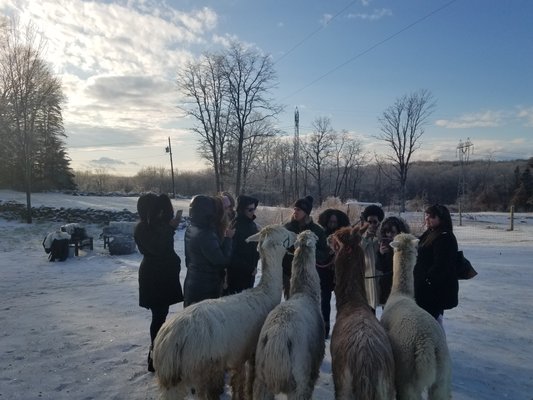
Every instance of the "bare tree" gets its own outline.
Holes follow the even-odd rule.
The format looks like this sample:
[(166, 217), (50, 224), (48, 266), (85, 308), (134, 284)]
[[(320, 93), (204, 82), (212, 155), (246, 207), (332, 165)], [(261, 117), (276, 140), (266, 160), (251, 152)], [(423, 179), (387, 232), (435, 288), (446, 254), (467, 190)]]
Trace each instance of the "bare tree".
[(303, 151), (305, 159), (303, 165), (307, 165), (306, 170), (314, 179), (317, 188), (319, 204), (323, 199), (323, 173), (329, 165), (332, 156), (334, 152), (334, 147), (335, 133), (331, 124), (331, 120), (327, 117), (318, 117), (312, 122), (313, 132), (303, 143)]
[(247, 134), (251, 132), (247, 127), (256, 126), (263, 121), (267, 121), (274, 117), (282, 111), (282, 107), (275, 104), (273, 100), (268, 97), (269, 92), (276, 87), (276, 76), (271, 58), (267, 55), (262, 55), (253, 48), (248, 48), (234, 41), (225, 55), (225, 77), (228, 87), (228, 94), (233, 121), (232, 130), (232, 136), (235, 143), (236, 154), (235, 193), (240, 194), (242, 189), (244, 150)]
[(242, 179), (241, 192), (245, 194), (247, 187), (247, 183), (248, 177), (253, 168), (258, 165), (258, 156), (265, 148), (270, 138), (276, 136), (277, 131), (268, 120), (265, 120), (258, 117), (254, 117), (255, 122), (247, 126), (245, 136), (243, 143), (242, 158)]
[(64, 100), (60, 81), (52, 74), (48, 66), (42, 58), (45, 47), (45, 39), (38, 35), (34, 27), (30, 23), (25, 29), (19, 30), (18, 22), (13, 20), (9, 25), (2, 24), (3, 29), (0, 47), (0, 98), (2, 102), (1, 115), (3, 129), (9, 130), (12, 139), (9, 143), (16, 157), (15, 163), (19, 166), (23, 173), (23, 177), (27, 203), (27, 222), (32, 223), (31, 208), (31, 197), (33, 174), (36, 167), (36, 156), (41, 144), (43, 129), (48, 133), (53, 133), (50, 124), (58, 123), (62, 133), (62, 119), (60, 111), (60, 105)]
[(405, 212), (406, 192), (406, 185), (411, 159), (414, 153), (421, 145), (421, 138), (424, 133), (424, 128), (435, 106), (431, 93), (427, 90), (423, 89), (397, 99), (395, 103), (384, 111), (382, 115), (379, 119), (381, 126), (381, 133), (375, 137), (387, 143), (393, 153), (385, 157), (392, 163), (399, 186), (400, 191), (399, 195), (401, 212)]
[(228, 92), (226, 79), (223, 71), (224, 59), (221, 54), (204, 53), (198, 61), (190, 62), (178, 72), (177, 79), (178, 90), (189, 100), (180, 107), (186, 114), (193, 117), (197, 123), (191, 130), (200, 136), (199, 145), (200, 154), (213, 166), (215, 174), (215, 184), (217, 192), (224, 190), (225, 161), (224, 157), (228, 140), (228, 133), (230, 109), (226, 96)]
[(357, 176), (352, 174), (353, 170), (360, 167), (365, 161), (365, 156), (362, 149), (362, 145), (360, 141), (354, 138), (344, 131), (340, 134), (334, 135), (332, 156), (333, 160), (331, 169), (332, 177), (330, 180), (333, 186), (331, 192), (334, 197), (344, 198), (348, 191), (348, 180), (350, 175)]

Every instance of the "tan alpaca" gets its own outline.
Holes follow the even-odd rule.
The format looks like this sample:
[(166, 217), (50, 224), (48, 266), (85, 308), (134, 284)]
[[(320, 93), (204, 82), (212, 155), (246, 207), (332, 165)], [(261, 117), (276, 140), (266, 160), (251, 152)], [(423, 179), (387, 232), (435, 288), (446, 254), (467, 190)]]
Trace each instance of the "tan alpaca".
[(397, 400), (420, 400), (424, 390), (428, 388), (428, 400), (447, 400), (451, 398), (451, 363), (444, 333), (437, 321), (428, 313), (417, 305), (414, 299), (414, 288), (413, 269), (416, 262), (418, 240), (410, 234), (400, 234), (395, 237), (391, 245), (394, 249), (393, 264), (393, 281), (391, 293), (385, 306), (381, 321), (389, 336), (394, 354), (396, 366), (396, 380)]
[(391, 400), (395, 398), (394, 381), (394, 360), (391, 346), (386, 333), (369, 306), (365, 293), (364, 274), (365, 264), (363, 251), (360, 246), (361, 236), (358, 228), (347, 228), (340, 229), (330, 237), (330, 244), (336, 253), (335, 262), (335, 271), (336, 281), (335, 290), (337, 313), (330, 346), (332, 362), (332, 370), (336, 399)]

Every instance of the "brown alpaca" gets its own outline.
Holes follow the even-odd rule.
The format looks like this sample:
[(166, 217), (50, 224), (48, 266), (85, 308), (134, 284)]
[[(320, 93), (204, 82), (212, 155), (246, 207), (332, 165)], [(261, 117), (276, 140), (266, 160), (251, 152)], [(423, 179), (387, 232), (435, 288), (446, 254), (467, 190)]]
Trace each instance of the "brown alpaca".
[(347, 228), (340, 229), (330, 237), (330, 244), (336, 253), (335, 264), (336, 284), (335, 289), (337, 313), (336, 320), (332, 334), (330, 347), (332, 362), (332, 370), (336, 399), (391, 400), (395, 398), (394, 379), (394, 360), (391, 346), (385, 331), (375, 316), (367, 302), (364, 281), (364, 255), (360, 246), (361, 238), (359, 228)]

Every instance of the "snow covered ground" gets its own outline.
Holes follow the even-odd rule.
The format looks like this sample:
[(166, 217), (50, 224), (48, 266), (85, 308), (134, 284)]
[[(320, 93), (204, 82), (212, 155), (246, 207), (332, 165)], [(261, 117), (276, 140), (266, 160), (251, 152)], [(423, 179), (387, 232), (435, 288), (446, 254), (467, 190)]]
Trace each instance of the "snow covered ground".
[[(138, 306), (137, 272), (141, 257), (139, 253), (123, 256), (110, 256), (99, 236), (103, 227), (95, 225), (85, 225), (95, 240), (94, 251), (80, 251), (81, 256), (54, 263), (49, 262), (41, 244), (45, 234), (58, 228), (58, 222), (37, 222), (31, 225), (0, 219), (0, 398), (10, 400), (59, 399), (156, 399), (158, 395), (154, 375), (146, 371), (146, 358), (149, 342), (150, 312)], [(462, 226), (455, 227), (460, 246), (480, 274), (471, 281), (460, 281), (460, 305), (445, 314), (445, 328), (453, 362), (453, 398), (459, 400), (508, 399), (533, 400), (533, 322), (531, 317), (533, 272), (533, 215), (518, 214), (514, 232), (509, 230), (508, 214), (481, 213), (465, 215)], [(135, 210), (137, 198), (77, 197), (60, 194), (34, 194), (31, 204), (57, 207), (123, 209)], [(321, 400), (334, 398), (329, 351), (324, 360), (313, 398)], [(25, 204), (25, 194), (9, 191), (0, 191), (0, 201), (15, 200)], [(183, 230), (175, 235), (175, 246), (183, 261)], [(174, 201), (175, 208), (183, 208), (186, 214), (188, 201)], [(171, 313), (179, 312), (181, 305), (171, 306)], [(420, 220), (421, 216), (411, 215), (412, 220)], [(181, 278), (183, 283), (185, 269), (183, 265)]]

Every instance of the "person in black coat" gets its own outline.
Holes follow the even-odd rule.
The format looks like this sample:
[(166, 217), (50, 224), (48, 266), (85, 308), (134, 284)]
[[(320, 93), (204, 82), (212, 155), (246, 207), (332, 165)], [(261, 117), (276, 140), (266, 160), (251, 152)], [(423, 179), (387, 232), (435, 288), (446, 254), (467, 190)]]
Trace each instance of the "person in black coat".
[(139, 305), (151, 310), (152, 316), (150, 328), (151, 345), (148, 357), (148, 370), (153, 372), (151, 353), (152, 345), (159, 330), (165, 321), (169, 311), (169, 306), (183, 301), (183, 294), (179, 278), (181, 266), (181, 261), (174, 249), (174, 236), (175, 230), (180, 221), (175, 218), (170, 198), (165, 193), (158, 196), (152, 193), (146, 193), (139, 198), (137, 206), (140, 221), (136, 226), (134, 232), (134, 238), (138, 248), (143, 256), (139, 270)]
[(410, 228), (406, 221), (399, 217), (395, 216), (389, 216), (383, 220), (379, 233), (379, 248), (376, 259), (376, 269), (378, 277), (379, 297), (379, 304), (384, 306), (391, 292), (393, 277), (393, 249), (390, 244), (396, 235), (402, 233), (410, 233)]
[(453, 233), (452, 221), (449, 211), (445, 206), (436, 204), (425, 209), (425, 219), (427, 230), (421, 235), (418, 250), (418, 257), (414, 269), (415, 298), (418, 305), (429, 313), (441, 323), (445, 309), (450, 309), (456, 307), (458, 303), (458, 282), (455, 268), (455, 264), (458, 247), (456, 238)]
[[(310, 229), (318, 238), (316, 245), (316, 251), (315, 256), (317, 264), (324, 265), (327, 261), (329, 257), (329, 248), (327, 244), (326, 235), (322, 227), (314, 222), (310, 216), (313, 205), (313, 199), (310, 195), (297, 200), (294, 204), (291, 220), (284, 225), (286, 229), (297, 234)], [(284, 257), (282, 262), (283, 270), (283, 291), (285, 299), (288, 299), (290, 294), (290, 282), (292, 263), (294, 255), (294, 247), (291, 247)]]
[(219, 298), (222, 294), (226, 266), (229, 266), (231, 251), (233, 230), (229, 229), (222, 231), (217, 212), (216, 198), (203, 195), (197, 195), (192, 199), (189, 210), (190, 224), (186, 230), (184, 239), (185, 253), (185, 260), (187, 272), (184, 284), (184, 307), (188, 306), (206, 299)]
[[(328, 258), (324, 264), (317, 263), (316, 268), (320, 279), (321, 297), (321, 309), (325, 327), (325, 338), (329, 338), (330, 325), (331, 303), (332, 291), (334, 290), (335, 282), (334, 252), (330, 249)], [(343, 211), (336, 209), (330, 208), (325, 210), (319, 215), (318, 220), (319, 225), (324, 229), (326, 237), (332, 234), (340, 228), (350, 226), (349, 217)]]
[(236, 218), (233, 223), (233, 227), (235, 231), (232, 242), (232, 248), (231, 261), (227, 271), (227, 294), (234, 294), (253, 287), (259, 258), (259, 254), (257, 250), (257, 243), (253, 242), (247, 243), (246, 239), (260, 231), (254, 221), (256, 217), (255, 212), (258, 204), (258, 200), (252, 197), (242, 195), (237, 198)]

